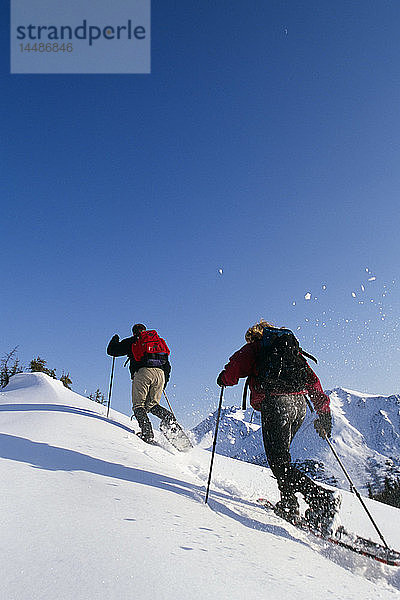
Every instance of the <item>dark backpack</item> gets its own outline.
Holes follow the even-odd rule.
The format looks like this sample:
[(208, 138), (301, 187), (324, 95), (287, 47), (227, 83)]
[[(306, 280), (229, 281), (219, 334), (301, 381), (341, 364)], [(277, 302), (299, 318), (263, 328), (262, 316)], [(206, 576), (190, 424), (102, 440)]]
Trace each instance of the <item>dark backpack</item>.
[(264, 327), (261, 342), (261, 347), (257, 367), (258, 377), (258, 389), (267, 393), (291, 393), (300, 392), (306, 389), (306, 385), (310, 375), (310, 369), (304, 356), (306, 356), (317, 362), (316, 359), (302, 350), (297, 339), (291, 330), (283, 328)]

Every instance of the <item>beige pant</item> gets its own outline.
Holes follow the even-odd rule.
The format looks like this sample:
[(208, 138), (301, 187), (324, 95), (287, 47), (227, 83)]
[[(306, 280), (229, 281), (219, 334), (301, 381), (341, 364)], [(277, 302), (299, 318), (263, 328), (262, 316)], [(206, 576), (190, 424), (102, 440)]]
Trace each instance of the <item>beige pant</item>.
[(132, 402), (133, 410), (140, 408), (144, 408), (148, 411), (160, 402), (164, 387), (165, 382), (165, 378), (163, 370), (158, 368), (142, 367), (134, 374), (134, 378), (132, 382)]

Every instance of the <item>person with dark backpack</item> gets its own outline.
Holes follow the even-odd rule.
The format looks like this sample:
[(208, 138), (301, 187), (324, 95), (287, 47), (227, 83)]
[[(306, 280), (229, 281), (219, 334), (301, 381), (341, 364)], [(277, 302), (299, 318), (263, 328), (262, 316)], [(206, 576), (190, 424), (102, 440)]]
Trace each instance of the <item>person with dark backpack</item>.
[(171, 368), (169, 357), (170, 351), (164, 339), (160, 337), (155, 330), (148, 330), (144, 324), (135, 324), (132, 328), (133, 336), (120, 340), (118, 333), (112, 337), (107, 348), (107, 353), (111, 356), (128, 356), (129, 366), (132, 382), (132, 403), (133, 411), (141, 430), (140, 437), (145, 441), (150, 443), (154, 440), (154, 435), (148, 412), (153, 414), (161, 419), (160, 429), (164, 432), (178, 425), (173, 414), (160, 405), (161, 397), (169, 379)]
[(331, 532), (341, 500), (340, 495), (320, 486), (294, 466), (291, 459), (290, 446), (306, 415), (307, 397), (312, 401), (317, 417), (314, 422), (315, 431), (323, 438), (331, 436), (332, 422), (329, 397), (325, 395), (317, 376), (308, 364), (304, 356), (316, 360), (302, 350), (294, 334), (288, 329), (275, 327), (266, 321), (262, 320), (247, 330), (245, 337), (247, 343), (231, 356), (228, 363), (218, 377), (216, 382), (220, 386), (235, 386), (241, 377), (246, 377), (250, 393), (250, 403), (254, 409), (261, 412), (261, 420), (263, 441), (268, 463), (277, 480), (281, 498), (275, 509), (279, 515), (290, 521), (295, 521), (299, 514), (299, 506), (296, 493), (300, 491), (308, 505), (305, 516), (311, 526), (326, 534)]

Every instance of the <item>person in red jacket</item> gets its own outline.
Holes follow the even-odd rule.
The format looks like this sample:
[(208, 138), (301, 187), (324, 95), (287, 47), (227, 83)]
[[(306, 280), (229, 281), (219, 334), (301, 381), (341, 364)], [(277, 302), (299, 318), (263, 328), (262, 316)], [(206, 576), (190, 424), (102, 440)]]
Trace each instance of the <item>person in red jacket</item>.
[(237, 384), (240, 378), (248, 377), (251, 407), (260, 412), (264, 447), (269, 465), (277, 480), (281, 498), (276, 507), (276, 512), (288, 520), (295, 520), (299, 513), (299, 506), (296, 493), (301, 492), (309, 506), (305, 516), (311, 525), (328, 534), (340, 504), (340, 496), (320, 486), (294, 466), (291, 459), (290, 445), (305, 418), (307, 405), (307, 396), (313, 403), (317, 416), (313, 425), (320, 437), (331, 436), (332, 422), (329, 397), (323, 392), (319, 379), (307, 363), (308, 376), (303, 390), (265, 392), (260, 389), (257, 369), (264, 327), (273, 328), (268, 322), (262, 320), (247, 330), (245, 337), (247, 343), (230, 357), (229, 361), (216, 380), (219, 386), (232, 386)]

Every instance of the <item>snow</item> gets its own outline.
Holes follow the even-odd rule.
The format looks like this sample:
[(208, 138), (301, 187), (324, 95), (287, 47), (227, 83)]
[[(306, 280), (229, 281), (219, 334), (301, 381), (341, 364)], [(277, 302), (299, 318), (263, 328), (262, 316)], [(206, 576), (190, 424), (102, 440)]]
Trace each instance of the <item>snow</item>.
[(358, 398), (378, 398), (379, 396), (372, 394), (368, 394), (345, 388), (340, 388), (340, 389), (347, 393)]
[[(203, 504), (211, 453), (198, 446), (186, 454), (179, 454), (155, 431), (160, 446), (148, 446), (132, 433), (130, 418), (111, 410), (110, 420), (106, 419), (105, 408), (64, 388), (61, 383), (43, 374), (19, 374), (0, 392), (1, 446), (0, 481), (3, 492), (1, 502), (2, 528), (0, 558), (3, 570), (0, 585), (0, 597), (9, 600), (103, 600), (133, 598), (165, 600), (180, 598), (201, 599), (276, 599), (296, 595), (297, 600), (321, 599), (368, 600), (397, 598), (400, 588), (400, 569), (383, 565), (311, 537), (253, 503), (260, 496), (278, 499), (276, 483), (267, 468), (216, 455), (209, 504)], [(372, 501), (365, 500), (391, 545), (400, 548), (400, 522), (398, 510)], [(369, 525), (357, 500), (351, 493), (343, 493), (342, 519), (364, 534), (369, 532)]]

